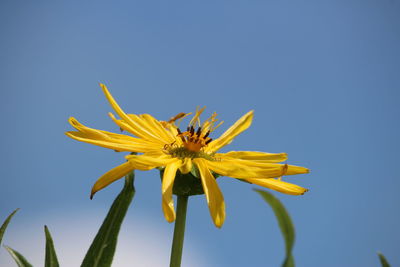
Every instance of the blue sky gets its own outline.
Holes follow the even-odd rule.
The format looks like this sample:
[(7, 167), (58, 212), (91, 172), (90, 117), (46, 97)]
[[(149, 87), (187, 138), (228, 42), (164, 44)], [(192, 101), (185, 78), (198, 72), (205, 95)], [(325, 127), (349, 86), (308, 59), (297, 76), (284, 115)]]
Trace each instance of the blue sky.
[[(3, 218), (15, 208), (20, 208), (5, 237), (4, 243), (22, 252), (36, 265), (42, 264), (44, 251), (43, 224), (50, 226), (62, 266), (78, 265), (68, 262), (75, 247), (77, 258), (82, 257), (106, 212), (122, 185), (119, 180), (89, 200), (90, 188), (99, 176), (123, 161), (122, 154), (69, 139), (62, 133), (71, 129), (66, 119), (71, 115), (91, 127), (118, 132), (107, 114), (111, 109), (97, 83), (104, 82), (127, 113), (149, 113), (162, 120), (181, 112), (193, 111), (197, 105), (207, 106), (206, 113), (217, 112), (225, 124), (214, 134), (214, 138), (248, 110), (256, 110), (253, 125), (224, 150), (252, 150), (289, 153), (289, 164), (308, 166), (312, 173), (286, 178), (311, 190), (303, 196), (295, 197), (274, 192), (287, 207), (295, 223), (297, 236), (294, 254), (298, 266), (379, 266), (376, 251), (382, 251), (394, 266), (400, 264), (398, 253), (400, 216), (398, 212), (400, 183), (397, 164), (399, 144), (400, 34), (400, 3), (396, 0), (332, 1), (266, 1), (34, 1), (0, 1), (0, 64), (2, 129), (0, 133), (2, 177), (0, 181), (0, 217)], [(278, 266), (284, 257), (284, 245), (273, 213), (252, 190), (253, 186), (223, 176), (218, 181), (227, 204), (227, 219), (222, 229), (216, 229), (211, 222), (204, 196), (190, 198), (183, 266)], [(156, 171), (137, 173), (135, 198), (123, 226), (120, 249), (115, 266), (163, 266), (167, 265), (173, 226), (164, 220), (161, 210), (160, 180)], [(3, 248), (0, 252), (0, 266), (15, 266)], [(155, 254), (159, 255), (160, 263), (144, 262), (146, 255), (153, 260)]]

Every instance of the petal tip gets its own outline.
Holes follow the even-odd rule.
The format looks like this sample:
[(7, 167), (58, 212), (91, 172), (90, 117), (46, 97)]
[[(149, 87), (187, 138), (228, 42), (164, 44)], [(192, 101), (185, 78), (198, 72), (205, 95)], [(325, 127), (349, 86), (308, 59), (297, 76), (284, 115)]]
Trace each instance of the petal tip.
[(68, 122), (72, 125), (76, 124), (77, 121), (76, 118), (75, 118), (71, 116), (71, 117), (68, 118)]
[(175, 216), (171, 217), (169, 217), (167, 218), (166, 216), (166, 221), (169, 223), (173, 223), (175, 220)]
[(110, 94), (105, 84), (101, 83), (99, 83), (100, 86), (103, 92), (106, 96), (109, 94)]
[(225, 220), (225, 216), (221, 217), (217, 216), (219, 217), (213, 220), (214, 222), (214, 224), (217, 228), (221, 229), (223, 225)]
[(310, 190), (308, 189), (304, 189), (304, 191), (300, 194), (303, 195)]
[(254, 110), (250, 110), (250, 111), (246, 113), (243, 117), (244, 117), (248, 118), (253, 119), (254, 115)]

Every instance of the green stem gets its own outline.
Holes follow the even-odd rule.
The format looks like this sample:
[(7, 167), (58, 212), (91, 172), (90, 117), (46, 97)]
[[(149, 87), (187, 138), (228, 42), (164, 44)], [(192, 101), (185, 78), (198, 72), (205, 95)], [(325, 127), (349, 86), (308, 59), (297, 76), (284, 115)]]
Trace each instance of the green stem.
[(186, 217), (187, 206), (188, 202), (188, 196), (178, 195), (177, 204), (177, 211), (175, 224), (174, 228), (174, 232), (172, 245), (170, 263), (170, 267), (180, 267), (181, 265), (182, 254), (184, 237)]

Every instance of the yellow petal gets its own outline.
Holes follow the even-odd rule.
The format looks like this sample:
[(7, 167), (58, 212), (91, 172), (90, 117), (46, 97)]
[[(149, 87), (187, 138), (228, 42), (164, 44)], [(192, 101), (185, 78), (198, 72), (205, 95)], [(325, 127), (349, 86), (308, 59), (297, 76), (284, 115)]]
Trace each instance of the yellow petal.
[(100, 84), (101, 87), (105, 95), (112, 107), (119, 116), (137, 133), (134, 134), (138, 136), (138, 137), (157, 142), (164, 143), (159, 137), (150, 132), (146, 129), (142, 126), (144, 125), (139, 124), (133, 120), (122, 110), (108, 90), (106, 86), (104, 84)]
[(218, 139), (214, 140), (206, 147), (208, 151), (217, 151), (224, 146), (232, 142), (234, 138), (242, 132), (244, 131), (251, 125), (253, 117), (253, 111), (250, 111), (239, 119), (239, 120), (220, 136)]
[(216, 154), (215, 157), (232, 158), (248, 160), (256, 161), (261, 162), (281, 162), (287, 160), (287, 153), (270, 153), (251, 151), (231, 151), (226, 153)]
[(64, 133), (68, 136), (76, 140), (96, 145), (115, 150), (120, 151), (141, 152), (145, 152), (155, 150), (159, 150), (160, 146), (148, 141), (141, 139), (135, 138), (130, 136), (103, 131), (90, 128), (78, 122), (75, 118), (71, 117), (69, 121), (72, 126), (80, 132), (73, 131)]
[(310, 171), (309, 169), (304, 167), (292, 165), (288, 165), (288, 168), (285, 174), (283, 175), (291, 175), (302, 174), (309, 173)]
[(120, 120), (115, 117), (113, 113), (109, 112), (108, 114), (110, 117), (121, 129), (131, 133), (132, 134), (141, 138), (145, 139), (146, 136), (142, 134), (139, 130), (137, 130), (123, 120)]
[(183, 163), (182, 164), (179, 169), (182, 174), (186, 174), (190, 172), (192, 169), (192, 159), (190, 158), (185, 158)]
[(166, 155), (163, 151), (162, 149), (156, 149), (158, 150), (154, 150), (147, 152), (144, 153), (143, 156), (151, 157), (156, 158), (165, 157)]
[(223, 196), (214, 177), (211, 173), (206, 164), (204, 159), (198, 158), (193, 160), (193, 161), (197, 166), (200, 172), (203, 189), (205, 193), (211, 216), (215, 225), (219, 228), (223, 225), (225, 218), (225, 204)]
[(98, 139), (107, 139), (108, 135), (102, 132), (102, 131), (87, 127), (82, 124), (76, 119), (74, 117), (70, 117), (68, 121), (75, 129), (82, 133), (87, 134), (85, 135), (89, 138)]
[(173, 136), (171, 132), (166, 130), (161, 124), (159, 121), (149, 114), (142, 114), (141, 113), (140, 118), (148, 124), (149, 128), (153, 131), (159, 136), (167, 143), (171, 143), (176, 139), (175, 136)]
[(76, 140), (88, 143), (107, 148), (122, 152), (122, 151), (135, 152), (146, 152), (151, 151), (158, 148), (154, 148), (154, 146), (132, 141), (123, 143), (119, 142), (114, 139), (108, 140), (107, 141), (103, 140), (93, 139), (89, 138), (88, 139), (86, 134), (79, 132), (66, 132), (65, 134), (70, 137)]
[[(159, 140), (157, 142), (161, 140), (163, 144), (167, 144), (172, 143), (175, 139), (174, 135), (169, 131), (162, 127), (161, 123), (149, 114), (141, 114), (140, 116), (132, 114), (127, 114), (134, 122), (138, 124), (139, 129), (145, 130), (146, 132), (151, 133), (158, 137)], [(116, 119), (112, 113), (109, 113), (109, 115), (114, 122), (122, 129), (142, 138), (148, 138), (140, 131), (133, 127), (124, 120), (120, 120)]]
[(252, 179), (244, 179), (247, 181), (254, 184), (274, 190), (283, 193), (291, 195), (303, 195), (304, 193), (308, 191), (308, 189), (301, 187), (297, 185), (285, 182), (272, 178), (262, 179), (264, 178), (254, 178)]
[(175, 212), (172, 194), (173, 192), (173, 185), (176, 174), (176, 172), (180, 164), (181, 163), (177, 160), (176, 160), (167, 165), (164, 171), (162, 183), (162, 206), (165, 218), (168, 222), (172, 222), (175, 221)]
[(236, 159), (232, 159), (228, 160), (223, 159), (220, 161), (207, 161), (206, 163), (209, 168), (215, 172), (223, 176), (238, 178), (252, 178), (256, 177), (265, 178), (279, 177), (285, 174), (287, 168), (285, 164), (267, 163), (262, 163), (243, 160)]
[(128, 174), (128, 173), (134, 169), (132, 165), (127, 162), (126, 162), (112, 169), (99, 178), (93, 186), (91, 191), (91, 195), (90, 198), (92, 198), (95, 193), (107, 186), (113, 182), (123, 177)]
[(166, 156), (155, 158), (142, 155), (128, 155), (124, 157), (128, 160), (128, 161), (135, 169), (144, 170), (149, 170), (158, 167), (165, 166), (173, 161), (177, 160), (176, 159)]
[[(146, 131), (148, 133), (150, 133), (156, 138), (163, 143), (170, 143), (174, 140), (172, 140), (168, 137), (164, 135), (165, 131), (164, 132), (160, 132), (158, 128), (156, 127), (155, 123), (156, 119), (154, 119), (151, 115), (145, 114), (143, 115), (147, 115), (146, 119), (141, 115), (131, 114), (127, 114), (128, 117), (134, 122), (142, 129)], [(150, 116), (153, 120), (155, 120), (151, 122), (150, 123)]]

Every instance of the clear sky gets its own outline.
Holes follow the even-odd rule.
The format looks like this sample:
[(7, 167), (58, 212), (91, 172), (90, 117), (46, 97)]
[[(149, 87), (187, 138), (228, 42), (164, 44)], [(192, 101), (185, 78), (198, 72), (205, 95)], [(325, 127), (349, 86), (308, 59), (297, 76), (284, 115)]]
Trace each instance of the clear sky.
[[(298, 266), (313, 267), (380, 266), (375, 252), (382, 251), (394, 266), (398, 266), (400, 184), (398, 171), (400, 71), (400, 4), (399, 0), (295, 1), (286, 0), (214, 1), (33, 1), (1, 0), (0, 5), (0, 29), (1, 133), (0, 221), (17, 207), (21, 208), (6, 233), (4, 243), (23, 253), (35, 265), (43, 265), (44, 249), (43, 225), (47, 223), (52, 233), (61, 264), (68, 267), (78, 265), (122, 183), (118, 181), (97, 194), (93, 201), (88, 200), (91, 185), (105, 172), (123, 162), (123, 155), (110, 150), (78, 142), (65, 136), (64, 131), (72, 130), (67, 121), (70, 115), (91, 127), (119, 132), (107, 115), (111, 109), (97, 83), (104, 82), (127, 113), (150, 113), (162, 121), (180, 112), (191, 112), (198, 106), (207, 106), (206, 113), (217, 112), (225, 124), (215, 133), (214, 138), (248, 110), (256, 110), (253, 125), (224, 150), (252, 150), (289, 153), (289, 164), (305, 166), (312, 170), (311, 174), (288, 177), (290, 181), (310, 189), (303, 197), (289, 196), (274, 192), (288, 208), (296, 227), (297, 237), (294, 254)], [(227, 219), (222, 229), (215, 228), (210, 218), (204, 196), (190, 198), (183, 266), (279, 266), (284, 256), (284, 245), (272, 211), (253, 190), (254, 186), (226, 177), (217, 179), (227, 203)], [(173, 226), (165, 221), (161, 209), (160, 180), (157, 171), (137, 172), (135, 198), (123, 226), (115, 266), (167, 266)], [(0, 266), (15, 266), (3, 247), (0, 252)]]

